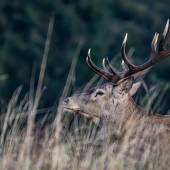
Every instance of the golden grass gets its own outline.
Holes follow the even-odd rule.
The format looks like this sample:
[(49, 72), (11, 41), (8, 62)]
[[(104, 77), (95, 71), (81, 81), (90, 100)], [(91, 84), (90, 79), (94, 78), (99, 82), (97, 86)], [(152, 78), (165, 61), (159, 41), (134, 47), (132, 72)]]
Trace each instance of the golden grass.
[[(82, 45), (82, 43), (80, 43), (76, 51), (64, 90), (59, 103), (57, 110), (53, 110), (53, 113), (57, 115), (53, 121), (53, 123), (48, 123), (47, 115), (43, 120), (35, 123), (35, 119), (38, 112), (38, 104), (44, 90), (42, 85), (48, 53), (54, 18), (52, 15), (50, 22), (42, 64), (37, 91), (36, 92), (35, 98), (33, 98), (34, 74), (34, 68), (30, 87), (30, 91), (20, 103), (18, 101), (19, 96), (22, 89), (22, 85), (17, 89), (9, 102), (7, 111), (4, 118), (0, 120), (3, 125), (0, 136), (0, 170), (8, 170), (63, 170), (70, 169), (79, 170), (85, 170), (89, 169), (96, 170), (102, 170), (109, 169), (107, 170), (142, 169), (169, 169), (170, 166), (167, 164), (160, 167), (160, 156), (164, 157), (163, 153), (159, 153), (159, 145), (154, 149), (158, 156), (152, 159), (152, 151), (150, 150), (152, 143), (148, 144), (145, 152), (140, 152), (136, 153), (135, 146), (140, 142), (147, 142), (145, 141), (141, 141), (140, 137), (145, 124), (141, 124), (135, 137), (131, 140), (136, 124), (129, 120), (128, 129), (128, 133), (124, 136), (123, 141), (116, 141), (111, 145), (107, 145), (105, 138), (98, 133), (100, 131), (99, 127), (82, 116), (66, 114), (62, 111), (61, 102), (67, 95), (74, 71), (78, 55)], [(159, 92), (158, 91), (148, 90), (145, 84), (143, 83), (146, 92), (146, 96), (141, 103), (149, 110), (151, 105), (155, 99)], [(147, 131), (148, 135), (153, 135), (154, 131), (157, 135), (161, 130), (160, 126), (158, 130), (156, 125)], [(96, 75), (86, 86), (83, 91), (86, 91), (93, 84), (97, 77)], [(158, 100), (154, 106), (155, 110), (159, 106), (160, 100)], [(167, 84), (161, 94), (161, 99), (167, 88)], [(100, 79), (98, 85), (102, 83)]]

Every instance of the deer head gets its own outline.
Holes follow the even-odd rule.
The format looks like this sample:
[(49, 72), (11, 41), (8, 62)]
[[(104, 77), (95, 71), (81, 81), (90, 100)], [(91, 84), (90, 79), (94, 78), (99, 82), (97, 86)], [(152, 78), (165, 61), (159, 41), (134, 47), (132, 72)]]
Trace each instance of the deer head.
[[(103, 115), (109, 115), (119, 117), (120, 113), (126, 113), (126, 117), (127, 116), (135, 111), (134, 110), (138, 111), (142, 109), (136, 105), (131, 96), (134, 95), (140, 86), (141, 82), (133, 84), (134, 79), (142, 75), (148, 71), (153, 65), (161, 59), (166, 57), (170, 55), (170, 35), (169, 33), (165, 42), (165, 39), (168, 31), (169, 19), (166, 25), (157, 50), (158, 33), (155, 33), (154, 37), (151, 44), (151, 56), (148, 62), (142, 65), (136, 66), (134, 65), (127, 59), (125, 51), (125, 47), (127, 39), (127, 33), (124, 39), (121, 49), (122, 59), (122, 72), (115, 72), (115, 71), (110, 64), (107, 57), (107, 63), (112, 73), (107, 70), (105, 66), (105, 59), (103, 59), (103, 69), (99, 68), (91, 62), (90, 54), (90, 50), (88, 51), (88, 55), (86, 60), (89, 67), (92, 71), (98, 74), (107, 80), (109, 82), (102, 86), (94, 88), (89, 90), (85, 93), (80, 94), (70, 97), (66, 98), (63, 102), (63, 108), (68, 111), (73, 113), (77, 112), (91, 119), (95, 117), (99, 118)], [(124, 63), (127, 65), (128, 69), (126, 69)]]

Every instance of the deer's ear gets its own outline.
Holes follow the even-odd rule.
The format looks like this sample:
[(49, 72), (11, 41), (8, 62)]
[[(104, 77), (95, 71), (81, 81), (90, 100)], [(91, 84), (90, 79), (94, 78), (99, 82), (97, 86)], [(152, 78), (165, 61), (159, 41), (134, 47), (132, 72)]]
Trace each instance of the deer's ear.
[(142, 83), (142, 81), (139, 82), (134, 84), (133, 85), (129, 93), (130, 93), (130, 96), (133, 96), (136, 92)]
[(129, 77), (125, 79), (119, 84), (118, 89), (118, 93), (123, 95), (123, 94), (127, 93), (131, 90), (133, 83), (134, 77)]

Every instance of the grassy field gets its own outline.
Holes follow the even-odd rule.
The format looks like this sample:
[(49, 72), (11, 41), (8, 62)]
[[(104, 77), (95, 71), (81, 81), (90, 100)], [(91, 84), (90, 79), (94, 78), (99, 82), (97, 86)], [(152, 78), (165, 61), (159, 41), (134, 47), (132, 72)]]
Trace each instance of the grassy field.
[[(130, 122), (131, 126), (129, 127), (128, 132), (123, 143), (118, 141), (111, 145), (107, 145), (105, 139), (100, 134), (100, 128), (92, 122), (82, 116), (69, 114), (70, 113), (64, 113), (60, 104), (57, 108), (52, 111), (49, 108), (45, 117), (38, 121), (35, 120), (37, 114), (42, 113), (38, 109), (38, 99), (32, 99), (34, 95), (32, 91), (27, 94), (23, 100), (19, 101), (18, 100), (22, 87), (21, 85), (14, 93), (8, 105), (8, 109), (1, 117), (1, 137), (0, 164), (2, 170), (12, 170), (16, 169), (20, 170), (39, 169), (47, 170), (74, 169), (96, 169), (100, 170), (107, 169), (115, 169), (119, 170), (128, 169), (160, 169), (159, 154), (159, 150), (157, 147), (156, 152), (158, 152), (158, 157), (153, 159), (149, 156), (151, 155), (150, 145), (144, 154), (141, 150), (141, 152), (132, 157), (127, 155), (127, 151), (135, 152), (131, 147), (129, 141), (134, 128), (132, 122)], [(142, 103), (146, 104), (146, 108), (150, 108), (149, 104), (153, 103), (159, 91), (151, 89), (143, 100)], [(136, 136), (133, 141), (134, 145), (139, 142), (143, 127), (141, 126)], [(41, 89), (38, 98), (42, 95), (44, 88)], [(160, 168), (164, 169), (169, 169), (168, 165)], [(159, 129), (154, 129), (157, 127), (153, 127), (153, 129), (159, 133)], [(147, 131), (151, 135), (152, 131)]]
[[(94, 123), (79, 115), (74, 115), (63, 112), (61, 103), (64, 98), (68, 95), (71, 84), (72, 86), (74, 71), (78, 55), (81, 48), (82, 44), (80, 43), (75, 53), (65, 86), (57, 108), (55, 106), (47, 109), (39, 109), (39, 102), (46, 87), (43, 87), (43, 80), (50, 42), (50, 38), (52, 33), (53, 21), (53, 16), (50, 22), (49, 27), (39, 79), (36, 91), (34, 93), (34, 82), (35, 72), (33, 67), (32, 78), (30, 84), (30, 90), (23, 99), (19, 97), (23, 86), (18, 87), (14, 93), (8, 105), (7, 109), (1, 114), (0, 121), (1, 125), (0, 134), (0, 162), (1, 170), (49, 170), (55, 170), (78, 169), (85, 170), (89, 169), (96, 170), (103, 170), (108, 169), (112, 170), (137, 169), (169, 169), (169, 159), (163, 166), (160, 162), (160, 157), (164, 157), (163, 153), (159, 153), (159, 148), (154, 149), (158, 156), (152, 160), (150, 146), (152, 142), (144, 152), (134, 154), (134, 150), (130, 147), (140, 141), (140, 135), (142, 132), (143, 126), (139, 127), (138, 133), (133, 140), (133, 144), (129, 143), (131, 135), (133, 132), (133, 122), (131, 122), (127, 133), (124, 138), (124, 142), (117, 141), (111, 145), (107, 145), (106, 140), (100, 134), (100, 128)], [(152, 105), (153, 111), (161, 109), (160, 102), (168, 87), (166, 84), (162, 91), (154, 86), (149, 90), (143, 81), (143, 85), (146, 94), (140, 102), (141, 105), (150, 111)], [(97, 75), (85, 86), (83, 91), (88, 90), (98, 77)], [(36, 116), (46, 110), (46, 115), (41, 119), (37, 121)], [(156, 127), (152, 127), (152, 131), (148, 129), (149, 136), (155, 130), (158, 134), (161, 129), (156, 129)], [(101, 85), (104, 79), (100, 79), (97, 85)], [(142, 96), (136, 96), (135, 98), (136, 102)]]

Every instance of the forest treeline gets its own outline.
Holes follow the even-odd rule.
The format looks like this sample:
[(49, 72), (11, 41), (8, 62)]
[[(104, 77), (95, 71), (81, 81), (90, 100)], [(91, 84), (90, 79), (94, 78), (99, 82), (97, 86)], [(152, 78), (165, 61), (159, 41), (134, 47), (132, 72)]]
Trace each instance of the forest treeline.
[[(28, 91), (30, 87), (31, 73), (34, 66), (36, 69), (36, 81), (37, 81), (42, 59), (49, 22), (52, 13), (55, 13), (55, 20), (45, 75), (44, 83), (47, 87), (41, 100), (41, 104), (45, 107), (52, 106), (56, 99), (60, 97), (67, 78), (71, 63), (77, 47), (79, 43), (83, 43), (78, 59), (74, 76), (76, 81), (74, 85), (73, 91), (90, 80), (94, 74), (87, 66), (85, 61), (88, 49), (91, 48), (91, 56), (93, 61), (97, 66), (101, 67), (103, 58), (107, 56), (110, 60), (119, 53), (125, 34), (128, 33), (128, 38), (126, 48), (127, 53), (133, 53), (131, 60), (134, 64), (138, 65), (147, 61), (150, 57), (151, 48), (150, 46), (155, 32), (162, 34), (167, 20), (170, 18), (169, 1), (162, 1), (158, 0), (150, 1), (124, 0), (33, 0), (1, 0), (0, 3), (0, 82), (0, 98), (7, 103), (10, 99), (14, 91), (19, 85), (23, 84), (23, 95)], [(150, 72), (146, 75), (144, 80), (149, 88), (156, 85), (162, 89), (170, 81), (170, 57), (162, 60), (153, 66)], [(170, 101), (170, 89), (165, 94), (161, 104), (165, 107), (161, 112), (168, 111), (168, 104)], [(120, 68), (121, 58), (120, 56), (113, 65), (117, 68)]]

